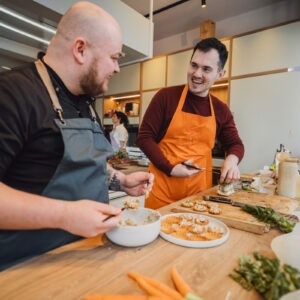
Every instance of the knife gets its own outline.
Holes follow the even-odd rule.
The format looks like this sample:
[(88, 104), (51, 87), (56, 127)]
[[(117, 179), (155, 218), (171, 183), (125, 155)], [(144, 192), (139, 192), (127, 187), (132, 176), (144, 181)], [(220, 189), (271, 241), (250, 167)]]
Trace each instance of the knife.
[(187, 162), (182, 162), (181, 164), (189, 168), (195, 169), (201, 171), (205, 171), (215, 173), (220, 175), (220, 172), (218, 171), (213, 170), (209, 170), (205, 168), (201, 168), (195, 165), (191, 164)]
[(203, 195), (204, 200), (216, 202), (220, 203), (231, 204), (233, 206), (241, 207), (245, 205), (245, 203), (238, 202), (233, 200), (229, 198), (214, 196), (205, 195), (204, 197)]
[[(205, 195), (204, 194), (203, 199), (207, 201), (211, 201), (220, 203), (229, 204), (233, 206), (239, 207), (243, 207), (245, 205), (250, 205), (245, 203), (244, 203), (232, 200), (233, 199), (222, 197)], [(299, 218), (295, 215), (278, 212), (276, 212), (280, 215), (286, 217), (286, 218), (295, 222), (299, 222)], [(265, 207), (263, 206), (259, 206), (255, 205), (258, 207)]]

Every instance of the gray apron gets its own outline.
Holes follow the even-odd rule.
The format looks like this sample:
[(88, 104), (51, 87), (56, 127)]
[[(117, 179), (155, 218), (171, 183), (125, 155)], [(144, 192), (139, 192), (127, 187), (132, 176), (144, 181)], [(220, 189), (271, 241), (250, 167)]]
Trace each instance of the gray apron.
[[(88, 199), (100, 202), (108, 203), (108, 187), (106, 175), (106, 159), (113, 154), (112, 148), (96, 120), (95, 113), (90, 104), (91, 119), (85, 118), (67, 119), (63, 119), (63, 112), (46, 68), (41, 61), (36, 61), (36, 67), (49, 93), (53, 106), (59, 117), (54, 121), (60, 130), (64, 144), (64, 152), (63, 157), (54, 174), (50, 181), (44, 190), (42, 195), (47, 197), (72, 201), (82, 199)], [(54, 229), (44, 229), (42, 230), (7, 230), (0, 232), (0, 246), (5, 247), (6, 251), (2, 248), (0, 252), (0, 270), (25, 259), (48, 251), (52, 249), (80, 238), (62, 230)], [(6, 263), (1, 262), (4, 259)]]

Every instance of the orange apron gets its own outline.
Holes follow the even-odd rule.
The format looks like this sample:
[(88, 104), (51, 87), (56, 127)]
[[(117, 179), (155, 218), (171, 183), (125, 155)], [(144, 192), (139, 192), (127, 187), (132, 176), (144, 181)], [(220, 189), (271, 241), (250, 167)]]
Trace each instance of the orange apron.
[[(209, 96), (211, 116), (206, 117), (194, 114), (183, 112), (182, 110), (188, 90), (188, 86), (186, 85), (181, 95), (177, 108), (164, 137), (158, 144), (163, 153), (173, 166), (189, 159), (193, 159), (193, 164), (197, 164), (200, 167), (204, 167), (211, 171), (212, 168), (212, 156), (211, 151), (214, 146), (216, 130), (216, 123), (214, 111), (210, 94)], [(149, 171), (155, 175), (155, 181), (151, 192), (145, 202), (145, 206), (154, 209), (164, 206), (173, 202), (202, 191), (212, 186), (212, 172), (201, 172), (191, 177), (175, 177), (167, 175), (150, 163)]]

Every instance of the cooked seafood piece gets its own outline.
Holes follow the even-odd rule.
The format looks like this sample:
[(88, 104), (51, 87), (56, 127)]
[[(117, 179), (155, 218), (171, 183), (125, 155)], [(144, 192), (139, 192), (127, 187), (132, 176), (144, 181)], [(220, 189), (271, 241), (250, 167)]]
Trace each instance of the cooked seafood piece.
[(217, 206), (211, 206), (209, 209), (209, 213), (217, 215), (221, 214), (221, 209)]
[(206, 208), (208, 207), (203, 205), (197, 204), (192, 208), (196, 211), (201, 212), (205, 212), (209, 209)]
[(138, 209), (139, 207), (139, 199), (137, 198), (127, 198), (122, 201), (125, 208), (128, 209)]
[(181, 204), (181, 206), (188, 208), (192, 208), (194, 206), (194, 202), (190, 200), (183, 200)]

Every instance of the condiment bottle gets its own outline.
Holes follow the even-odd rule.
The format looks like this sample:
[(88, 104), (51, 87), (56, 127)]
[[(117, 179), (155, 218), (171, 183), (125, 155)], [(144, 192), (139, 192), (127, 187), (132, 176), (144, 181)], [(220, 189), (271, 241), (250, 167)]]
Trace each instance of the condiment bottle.
[(297, 179), (299, 175), (298, 170), (298, 158), (295, 158), (291, 157), (279, 162), (278, 175), (278, 179), (277, 192), (279, 195), (291, 198), (295, 198), (296, 196), (297, 184)]

